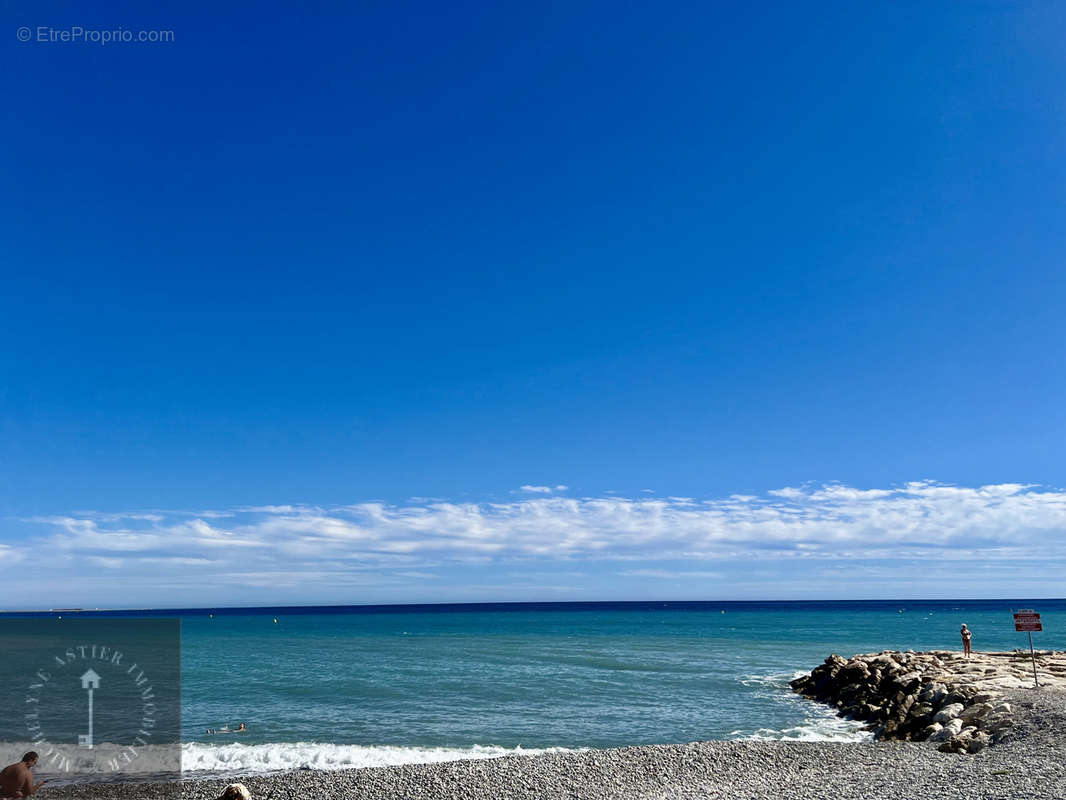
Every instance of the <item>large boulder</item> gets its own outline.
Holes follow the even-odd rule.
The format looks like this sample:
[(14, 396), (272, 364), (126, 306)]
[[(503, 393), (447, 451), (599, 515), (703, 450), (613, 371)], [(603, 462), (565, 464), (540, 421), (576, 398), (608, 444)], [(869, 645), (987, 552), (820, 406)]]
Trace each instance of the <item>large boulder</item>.
[(932, 723), (922, 730), (922, 739), (931, 739), (935, 736), (945, 727), (939, 723)]
[(960, 703), (953, 703), (943, 707), (940, 711), (935, 714), (933, 721), (943, 724), (947, 723), (960, 715), (965, 707)]
[(891, 681), (892, 685), (897, 689), (905, 693), (911, 693), (917, 691), (921, 683), (921, 673), (917, 671), (911, 671), (893, 677)]
[(959, 734), (962, 731), (963, 723), (960, 719), (956, 718), (944, 723), (941, 729), (929, 737), (931, 741), (938, 742), (944, 742)]
[(934, 681), (923, 687), (919, 697), (922, 702), (926, 702), (936, 706), (942, 705), (944, 700), (948, 693), (947, 687), (942, 682)]
[(883, 671), (887, 671), (894, 670), (898, 664), (891, 654), (883, 653), (872, 657), (868, 661), (871, 668)]
[(847, 684), (858, 684), (867, 682), (870, 677), (870, 668), (862, 661), (857, 659), (853, 659), (840, 669), (839, 677), (840, 681)]
[(964, 708), (959, 716), (962, 720), (968, 724), (975, 724), (978, 719), (986, 715), (992, 710), (992, 706), (987, 703), (974, 703), (969, 706)]

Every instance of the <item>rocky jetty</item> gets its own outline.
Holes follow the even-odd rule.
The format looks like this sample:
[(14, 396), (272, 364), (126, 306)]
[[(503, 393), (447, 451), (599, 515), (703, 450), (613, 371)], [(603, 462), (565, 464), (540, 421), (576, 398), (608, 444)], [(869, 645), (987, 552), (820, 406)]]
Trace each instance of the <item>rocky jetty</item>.
[[(968, 658), (951, 651), (912, 652), (885, 651), (846, 658), (833, 654), (811, 673), (790, 683), (794, 691), (810, 698), (836, 706), (841, 716), (868, 722), (867, 728), (879, 739), (936, 742), (940, 751), (972, 754), (1010, 737), (1015, 721), (1012, 707), (1005, 695), (1034, 685), (1033, 664), (1028, 650), (974, 653)], [(1066, 652), (1038, 651), (1036, 655), (1037, 675), (1043, 688), (1066, 690)]]

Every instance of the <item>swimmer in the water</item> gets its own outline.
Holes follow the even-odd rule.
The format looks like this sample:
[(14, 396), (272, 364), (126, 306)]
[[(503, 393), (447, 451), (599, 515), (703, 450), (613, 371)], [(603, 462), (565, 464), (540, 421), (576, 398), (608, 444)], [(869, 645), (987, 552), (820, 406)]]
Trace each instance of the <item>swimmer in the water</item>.
[(214, 729), (210, 728), (205, 731), (206, 734), (211, 735), (246, 732), (246, 726), (244, 722), (241, 722), (237, 728), (231, 729), (228, 725), (219, 729)]

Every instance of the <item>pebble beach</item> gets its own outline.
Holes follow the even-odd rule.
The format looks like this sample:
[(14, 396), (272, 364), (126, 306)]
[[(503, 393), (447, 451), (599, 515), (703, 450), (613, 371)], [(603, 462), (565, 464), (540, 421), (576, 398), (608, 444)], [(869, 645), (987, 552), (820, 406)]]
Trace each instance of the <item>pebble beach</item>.
[[(882, 741), (861, 743), (730, 741), (635, 747), (469, 761), (338, 771), (302, 771), (240, 779), (257, 800), (439, 798), (443, 800), (486, 800), (547, 798), (633, 800), (846, 800), (953, 798), (1060, 800), (1066, 796), (1066, 692), (1056, 689), (1015, 689), (1007, 695), (1015, 710), (1015, 727), (1006, 740), (971, 756), (939, 752), (932, 743)], [(184, 781), (179, 784), (134, 784), (56, 788), (40, 796), (77, 800), (160, 800), (178, 797), (189, 800), (216, 800), (229, 781)]]

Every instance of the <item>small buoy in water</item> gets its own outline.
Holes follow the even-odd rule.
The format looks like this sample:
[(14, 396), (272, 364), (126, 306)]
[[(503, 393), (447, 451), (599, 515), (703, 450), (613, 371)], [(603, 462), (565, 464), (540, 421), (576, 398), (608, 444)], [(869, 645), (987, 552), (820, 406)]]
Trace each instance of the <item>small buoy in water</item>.
[(278, 620), (275, 616), (273, 620), (274, 624), (278, 624)]
[(214, 614), (213, 613), (209, 614), (209, 616), (212, 620), (214, 618)]
[(897, 611), (897, 613), (902, 614), (903, 612), (903, 610), (901, 609)]
[(722, 610), (721, 613), (724, 614), (726, 613), (725, 610)]

